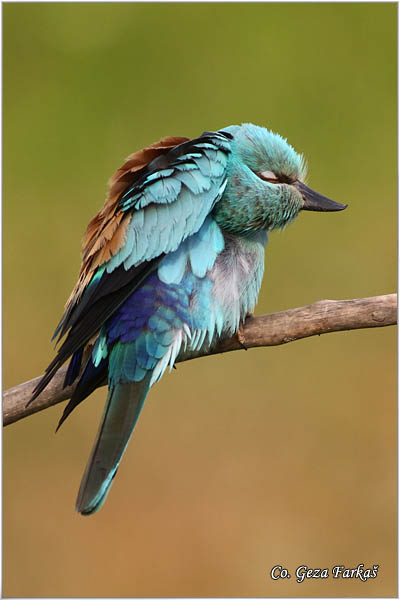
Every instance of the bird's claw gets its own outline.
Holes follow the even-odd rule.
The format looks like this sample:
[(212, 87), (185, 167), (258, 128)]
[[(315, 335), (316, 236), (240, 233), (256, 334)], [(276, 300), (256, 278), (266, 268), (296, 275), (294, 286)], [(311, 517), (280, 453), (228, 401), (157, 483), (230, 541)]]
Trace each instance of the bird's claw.
[(243, 349), (248, 350), (248, 348), (246, 344), (245, 336), (245, 332), (243, 323), (240, 323), (239, 328), (237, 332), (237, 338), (239, 343)]

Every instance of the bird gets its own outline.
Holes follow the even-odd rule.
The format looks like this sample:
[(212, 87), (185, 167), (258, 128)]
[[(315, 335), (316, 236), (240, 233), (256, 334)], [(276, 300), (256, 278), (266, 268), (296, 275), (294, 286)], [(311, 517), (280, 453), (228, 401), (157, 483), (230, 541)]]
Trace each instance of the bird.
[(97, 388), (108, 383), (108, 394), (98, 433), (81, 482), (75, 508), (82, 515), (92, 515), (103, 505), (150, 388), (181, 358), (198, 350), (208, 350), (224, 336), (240, 335), (247, 315), (252, 313), (258, 298), (264, 272), (264, 255), (269, 231), (284, 229), (302, 211), (334, 212), (347, 207), (314, 191), (305, 184), (306, 160), (279, 134), (258, 125), (244, 123), (202, 133), (198, 138), (166, 137), (130, 155), (109, 181), (109, 190), (104, 206), (89, 223), (83, 239), (82, 262), (79, 276), (53, 337), (60, 344), (56, 355), (33, 392), (30, 402), (34, 401), (64, 363), (70, 359), (63, 386), (76, 386), (59, 422), (57, 429), (77, 406)]

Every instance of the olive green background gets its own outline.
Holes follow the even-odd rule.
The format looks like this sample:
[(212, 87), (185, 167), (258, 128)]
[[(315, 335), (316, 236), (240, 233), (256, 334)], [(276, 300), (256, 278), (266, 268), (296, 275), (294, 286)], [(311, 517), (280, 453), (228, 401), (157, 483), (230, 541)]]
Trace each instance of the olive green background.
[[(81, 237), (87, 223), (104, 202), (107, 179), (130, 153), (166, 135), (197, 136), (203, 131), (248, 121), (279, 131), (309, 162), (309, 185), (350, 208), (334, 214), (304, 213), (285, 232), (272, 234), (267, 248), (265, 276), (257, 314), (305, 305), (321, 299), (353, 298), (390, 293), (396, 288), (396, 4), (333, 4), (4, 4), (4, 387), (10, 387), (40, 374), (54, 355), (50, 339), (77, 276)], [(396, 380), (395, 327), (331, 334), (291, 344), (192, 361), (164, 378), (151, 392), (107, 502), (98, 514), (86, 519), (74, 513), (74, 501), (104, 403), (105, 389), (98, 391), (77, 410), (55, 437), (54, 430), (63, 408), (59, 405), (11, 426), (4, 431), (4, 596), (394, 596), (396, 592)], [(377, 579), (367, 581), (326, 579), (295, 582), (295, 568), (303, 564), (313, 568), (354, 567), (380, 565)], [(292, 579), (272, 581), (268, 573), (277, 563), (289, 569)]]

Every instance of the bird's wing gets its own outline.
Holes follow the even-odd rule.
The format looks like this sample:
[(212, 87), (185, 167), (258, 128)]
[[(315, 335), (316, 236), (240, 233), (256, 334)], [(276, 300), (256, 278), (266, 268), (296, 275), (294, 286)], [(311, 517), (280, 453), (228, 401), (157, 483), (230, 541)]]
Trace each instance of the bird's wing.
[(184, 138), (166, 138), (147, 148), (131, 155), (111, 180), (110, 192), (105, 206), (89, 224), (84, 238), (83, 261), (78, 281), (66, 306), (65, 312), (55, 332), (60, 338), (69, 333), (36, 389), (31, 401), (43, 390), (61, 365), (95, 335), (104, 323), (157, 265), (164, 255), (176, 250), (184, 240), (198, 231), (215, 204), (221, 198), (227, 182), (226, 175), (228, 159), (231, 149), (232, 135), (226, 132), (205, 132), (198, 138), (191, 140)]

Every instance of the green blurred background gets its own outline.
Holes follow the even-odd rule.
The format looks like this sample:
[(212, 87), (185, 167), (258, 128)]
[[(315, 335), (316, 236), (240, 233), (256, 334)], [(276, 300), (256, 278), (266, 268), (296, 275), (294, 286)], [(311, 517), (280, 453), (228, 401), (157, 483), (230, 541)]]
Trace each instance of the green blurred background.
[[(393, 292), (396, 285), (396, 4), (4, 4), (4, 387), (11, 387), (40, 374), (54, 355), (50, 338), (79, 271), (80, 240), (87, 223), (104, 201), (107, 180), (128, 154), (166, 135), (196, 136), (204, 131), (248, 121), (279, 131), (308, 159), (310, 186), (350, 207), (342, 214), (303, 213), (285, 232), (271, 235), (258, 314), (300, 306), (319, 300), (362, 297)], [(74, 500), (106, 397), (104, 388), (93, 395), (75, 413), (55, 437), (54, 429), (63, 407), (59, 405), (7, 428), (4, 433), (4, 596), (396, 596), (396, 461), (395, 328), (386, 328), (323, 336), (280, 347), (240, 352), (185, 363), (152, 390), (105, 507), (88, 520), (74, 513)], [(380, 564), (378, 579), (365, 582), (346, 580), (271, 581), (268, 571), (279, 563), (293, 572), (299, 564), (321, 569), (339, 564), (352, 566)]]

